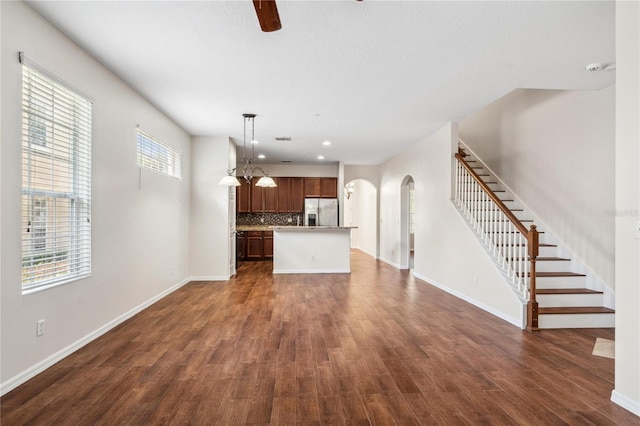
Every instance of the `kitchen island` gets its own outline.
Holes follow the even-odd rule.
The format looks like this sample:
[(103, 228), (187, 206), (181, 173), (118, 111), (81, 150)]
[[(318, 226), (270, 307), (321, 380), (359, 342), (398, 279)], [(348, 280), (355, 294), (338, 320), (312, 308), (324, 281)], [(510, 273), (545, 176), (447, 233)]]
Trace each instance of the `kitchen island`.
[(271, 226), (274, 236), (273, 274), (309, 273), (350, 273), (350, 253), (351, 237), (350, 232), (353, 227), (330, 226)]

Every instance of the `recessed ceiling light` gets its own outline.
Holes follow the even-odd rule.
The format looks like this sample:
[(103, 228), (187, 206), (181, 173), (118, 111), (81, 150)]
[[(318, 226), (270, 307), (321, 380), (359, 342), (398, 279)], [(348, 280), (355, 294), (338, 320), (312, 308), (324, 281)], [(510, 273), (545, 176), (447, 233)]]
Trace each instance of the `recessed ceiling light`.
[(319, 160), (324, 160), (325, 157), (321, 155), (320, 155), (316, 158)]
[(260, 142), (256, 140), (252, 140), (251, 143), (253, 144), (257, 144)]
[(323, 144), (325, 146), (330, 146), (331, 144), (331, 142), (327, 140), (328, 141), (324, 141)]
[(267, 157), (263, 154), (259, 154), (258, 157), (260, 159), (264, 159)]

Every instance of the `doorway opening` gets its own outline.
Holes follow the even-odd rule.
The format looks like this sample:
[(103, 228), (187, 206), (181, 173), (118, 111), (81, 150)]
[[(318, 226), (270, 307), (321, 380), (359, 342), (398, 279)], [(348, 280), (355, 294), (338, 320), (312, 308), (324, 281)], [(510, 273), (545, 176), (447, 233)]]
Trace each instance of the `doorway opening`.
[(362, 251), (378, 259), (378, 211), (377, 204), (378, 190), (374, 184), (367, 180), (361, 179), (356, 179), (349, 182), (345, 185), (344, 200), (344, 222), (346, 226), (358, 227), (351, 230), (351, 247)]
[(414, 260), (415, 254), (414, 250), (415, 232), (415, 192), (414, 181), (412, 177), (408, 175), (403, 180), (401, 186), (401, 204), (400, 249), (400, 265), (402, 269), (414, 269)]

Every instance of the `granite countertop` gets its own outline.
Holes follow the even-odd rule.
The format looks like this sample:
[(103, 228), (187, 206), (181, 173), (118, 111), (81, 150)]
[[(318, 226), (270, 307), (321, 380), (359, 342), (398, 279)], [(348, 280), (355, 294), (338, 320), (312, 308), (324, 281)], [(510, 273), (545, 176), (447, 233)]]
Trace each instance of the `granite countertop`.
[(353, 229), (358, 227), (354, 226), (270, 226), (269, 229), (274, 230), (290, 230), (294, 231), (295, 230), (299, 231), (318, 230), (348, 230)]
[(236, 228), (237, 231), (268, 231), (272, 230), (270, 226), (268, 225), (237, 225)]
[(284, 230), (316, 230), (347, 229), (352, 229), (358, 227), (352, 226), (307, 226), (285, 225), (277, 225), (279, 226), (271, 225), (237, 225), (236, 228), (237, 231), (261, 231)]

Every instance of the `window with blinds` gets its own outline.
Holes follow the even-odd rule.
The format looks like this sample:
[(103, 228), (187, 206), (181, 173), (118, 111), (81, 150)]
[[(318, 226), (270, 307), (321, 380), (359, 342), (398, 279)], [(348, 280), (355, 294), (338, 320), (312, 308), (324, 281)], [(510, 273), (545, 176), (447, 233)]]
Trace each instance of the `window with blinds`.
[(92, 102), (39, 68), (23, 61), (22, 132), (22, 290), (26, 293), (75, 280), (90, 275), (91, 269), (91, 138)]
[(165, 144), (139, 129), (137, 131), (137, 162), (138, 166), (143, 167), (181, 180), (181, 153), (175, 149)]

